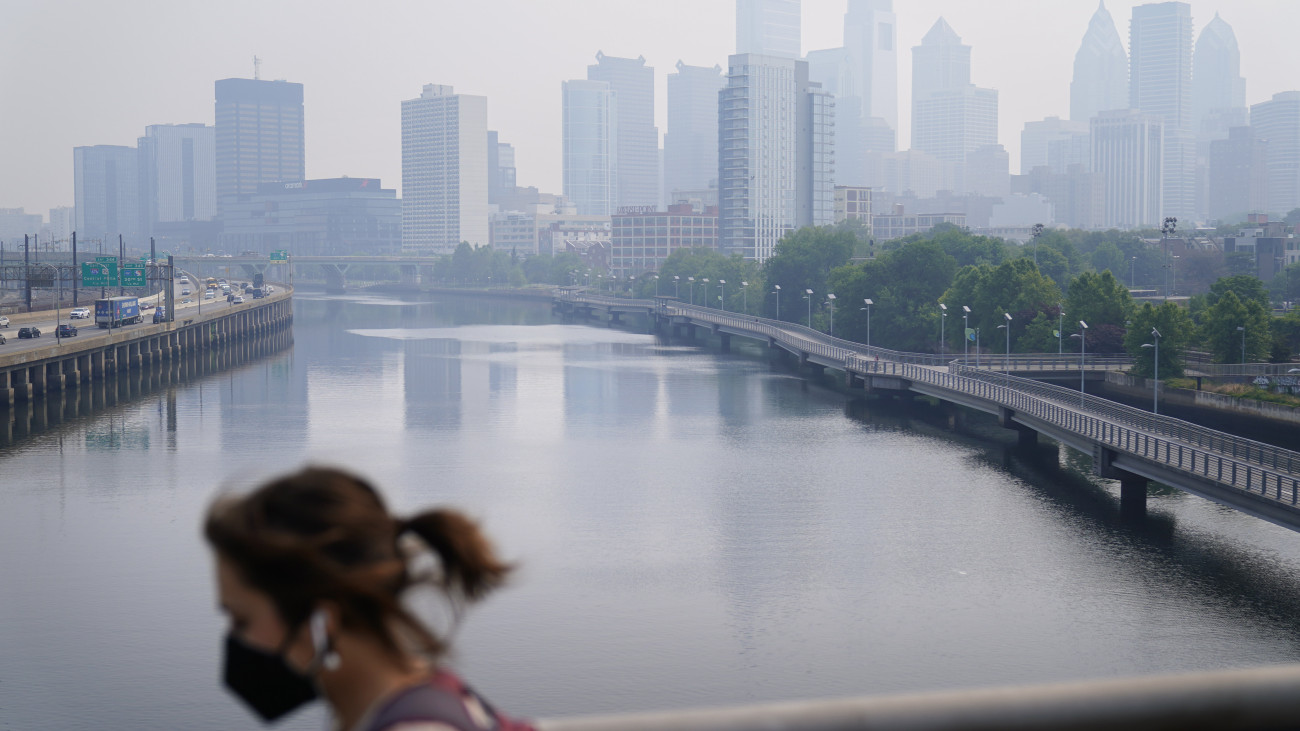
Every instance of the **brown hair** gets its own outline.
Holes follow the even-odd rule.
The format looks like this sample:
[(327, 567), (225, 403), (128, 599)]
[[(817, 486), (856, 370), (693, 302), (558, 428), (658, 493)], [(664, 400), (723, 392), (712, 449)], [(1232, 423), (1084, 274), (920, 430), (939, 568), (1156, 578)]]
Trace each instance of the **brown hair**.
[[(204, 527), (205, 538), (222, 558), (229, 560), (248, 584), (269, 596), (284, 621), (294, 628), (306, 620), (319, 601), (330, 601), (338, 605), (343, 626), (368, 632), (397, 656), (403, 654), (397, 636), (409, 637), (421, 646), (416, 649), (436, 656), (447, 649), (444, 643), (401, 604), (402, 593), (420, 582), (435, 582), (455, 605), (480, 599), (503, 582), (511, 567), (498, 559), (491, 545), (473, 521), (452, 509), (434, 509), (403, 520), (391, 516), (378, 492), (362, 478), (336, 469), (311, 467), (275, 479), (245, 496), (220, 499), (210, 508)], [(419, 537), (439, 559), (441, 575), (434, 578), (413, 575), (400, 540), (408, 533)]]

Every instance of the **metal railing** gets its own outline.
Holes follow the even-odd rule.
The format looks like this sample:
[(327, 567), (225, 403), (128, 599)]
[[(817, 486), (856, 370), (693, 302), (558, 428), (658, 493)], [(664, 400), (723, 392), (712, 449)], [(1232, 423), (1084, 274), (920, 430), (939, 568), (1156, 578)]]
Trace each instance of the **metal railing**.
[(1203, 363), (1188, 364), (1184, 369), (1190, 373), (1197, 373), (1208, 376), (1236, 376), (1240, 377), (1281, 376), (1300, 374), (1300, 363), (1289, 362), (1282, 363), (1217, 364)]
[(543, 731), (745, 731), (757, 728), (772, 731), (944, 731), (1062, 729), (1269, 729), (1292, 728), (1300, 716), (1300, 664), (1201, 673), (1109, 679), (1055, 684), (759, 704), (736, 707), (539, 720), (537, 727)]

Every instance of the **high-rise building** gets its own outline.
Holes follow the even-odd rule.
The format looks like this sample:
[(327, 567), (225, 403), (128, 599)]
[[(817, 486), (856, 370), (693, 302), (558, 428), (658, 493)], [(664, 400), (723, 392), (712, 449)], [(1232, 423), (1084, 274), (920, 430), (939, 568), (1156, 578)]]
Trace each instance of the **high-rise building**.
[(658, 177), (658, 131), (654, 121), (654, 68), (646, 65), (644, 57), (633, 59), (612, 57), (597, 52), (597, 63), (588, 67), (587, 80), (607, 83), (618, 102), (611, 117), (615, 137), (616, 181), (615, 208), (658, 206), (660, 187)]
[(1208, 214), (1211, 219), (1226, 223), (1244, 221), (1247, 214), (1266, 212), (1268, 207), (1267, 188), (1268, 182), (1267, 159), (1267, 143), (1257, 138), (1253, 127), (1246, 126), (1230, 128), (1227, 138), (1214, 140), (1209, 143)]
[(571, 80), (562, 83), (563, 111), (562, 130), (563, 194), (575, 205), (579, 216), (609, 216), (615, 212), (617, 205), (617, 174), (616, 97), (607, 81)]
[(766, 55), (796, 59), (801, 56), (801, 0), (736, 0), (736, 53)]
[(718, 94), (724, 85), (721, 66), (699, 67), (687, 65), (679, 61), (675, 73), (667, 75), (667, 128), (664, 138), (664, 184), (666, 192), (707, 189), (711, 183), (716, 184), (718, 169)]
[[(974, 86), (970, 80), (971, 50), (941, 17), (913, 51), (913, 90), (912, 149), (930, 154), (942, 161), (964, 166), (968, 153), (988, 145), (997, 145), (998, 107), (998, 91)], [(958, 172), (960, 192), (967, 192), (972, 188)]]
[(215, 128), (200, 123), (147, 126), (143, 137), (138, 139), (140, 180), (141, 220), (146, 235), (155, 235), (169, 229), (165, 224), (185, 224), (193, 222), (211, 221), (217, 215)]
[(1050, 168), (1052, 173), (1058, 174), (1065, 173), (1069, 166), (1077, 164), (1086, 167), (1090, 165), (1089, 135), (1090, 127), (1087, 121), (1063, 120), (1057, 117), (1049, 117), (1040, 121), (1026, 122), (1021, 135), (1020, 175), (1027, 175), (1035, 168), (1045, 166)]
[(844, 23), (844, 46), (851, 77), (843, 90), (835, 93), (837, 97), (837, 115), (842, 110), (838, 98), (854, 96), (861, 100), (860, 113), (863, 119), (882, 118), (895, 133), (898, 128), (898, 88), (896, 21), (891, 0), (850, 0)]
[(425, 84), (419, 97), (402, 101), (402, 245), (405, 250), (423, 254), (449, 253), (464, 241), (476, 247), (489, 244), (487, 99), (483, 96), (456, 94), (452, 86)]
[(139, 195), (139, 165), (137, 148), (128, 146), (97, 145), (74, 148), (74, 189), (76, 224), (79, 240), (84, 241), (116, 239), (118, 235), (133, 237), (141, 233)]
[(50, 237), (55, 241), (61, 241), (70, 240), (72, 232), (76, 230), (75, 208), (71, 206), (62, 206), (49, 209), (48, 224)]
[(1215, 17), (1202, 31), (1196, 43), (1193, 59), (1193, 82), (1192, 93), (1194, 130), (1205, 139), (1221, 139), (1228, 133), (1224, 123), (1236, 121), (1232, 126), (1244, 125), (1246, 118), (1245, 81), (1240, 74), (1240, 51), (1232, 28), (1216, 13)]
[(1164, 133), (1162, 117), (1133, 110), (1102, 111), (1092, 121), (1092, 169), (1099, 174), (1104, 185), (1103, 226), (1128, 229), (1159, 226), (1162, 216), (1161, 209), (1164, 163), (1162, 157)]
[(1193, 220), (1197, 213), (1196, 178), (1196, 156), (1192, 100), (1192, 78), (1193, 32), (1190, 6), (1183, 2), (1162, 2), (1134, 7), (1130, 29), (1130, 108), (1161, 117), (1165, 133), (1163, 156), (1165, 168), (1163, 178), (1163, 216), (1174, 216), (1184, 220)]
[(1129, 107), (1129, 59), (1113, 19), (1102, 0), (1090, 23), (1075, 57), (1072, 82), (1070, 119), (1085, 124), (1102, 111), (1121, 109)]
[(515, 151), (512, 144), (499, 142), (499, 136), (497, 131), (489, 131), (487, 152), (488, 156), (489, 204), (499, 204), (513, 191), (517, 184), (517, 179), (515, 161)]
[(729, 57), (727, 85), (719, 94), (719, 161), (720, 241), (722, 250), (761, 261), (771, 256), (780, 238), (791, 229), (807, 225), (825, 225), (833, 222), (834, 188), (834, 98), (808, 79), (808, 63), (785, 57), (739, 54)]
[(216, 194), (219, 201), (226, 196), (246, 195), (256, 192), (258, 185), (265, 182), (300, 180), (305, 179), (304, 113), (303, 85), (298, 83), (231, 78), (217, 81), (215, 85), (216, 102), (215, 117)]
[(967, 192), (977, 195), (999, 198), (1007, 198), (1010, 194), (1009, 155), (1005, 147), (999, 144), (992, 144), (977, 148), (966, 155), (965, 170), (965, 188)]
[(1281, 216), (1300, 206), (1300, 91), (1290, 91), (1276, 94), (1268, 101), (1251, 106), (1251, 124), (1256, 138), (1265, 142), (1267, 149), (1265, 154), (1267, 177), (1267, 212)]
[(372, 178), (338, 178), (261, 184), (255, 193), (226, 203), (219, 241), (225, 251), (267, 254), (278, 249), (287, 249), (296, 255), (315, 256), (370, 255), (397, 255), (402, 251), (402, 202), (397, 199), (395, 190), (382, 188), (381, 180)]

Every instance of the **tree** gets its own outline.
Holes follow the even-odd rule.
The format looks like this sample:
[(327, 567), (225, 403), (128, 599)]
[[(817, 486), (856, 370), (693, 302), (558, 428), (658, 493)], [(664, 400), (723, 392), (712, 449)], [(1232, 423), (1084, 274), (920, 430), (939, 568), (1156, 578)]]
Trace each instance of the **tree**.
[[(998, 266), (967, 267), (958, 274), (940, 300), (957, 312), (964, 305), (971, 307), (970, 327), (980, 329), (984, 339), (1000, 325), (1006, 324), (1004, 313), (1012, 315), (1012, 339), (1017, 342), (1025, 330), (1041, 312), (1055, 318), (1062, 295), (1055, 283), (1041, 274), (1030, 258), (1019, 258), (1009, 260)], [(960, 345), (961, 333), (953, 333), (953, 341)], [(1015, 348), (1024, 352), (1029, 346), (1028, 342)]]
[(955, 261), (935, 241), (921, 240), (907, 243), (859, 266), (844, 266), (833, 271), (828, 279), (827, 290), (836, 292), (841, 309), (837, 310), (836, 332), (846, 338), (865, 341), (867, 316), (863, 309), (863, 299), (870, 298), (875, 302), (871, 314), (872, 344), (902, 350), (929, 350), (934, 348), (940, 334), (939, 297), (951, 283), (956, 267)]
[(1072, 321), (1084, 320), (1092, 327), (1106, 325), (1123, 326), (1132, 310), (1132, 299), (1127, 288), (1122, 285), (1110, 271), (1106, 270), (1100, 273), (1086, 272), (1078, 276), (1070, 283), (1065, 310)]
[(1234, 363), (1243, 361), (1242, 345), (1244, 332), (1244, 361), (1249, 362), (1262, 360), (1270, 354), (1272, 343), (1269, 311), (1256, 300), (1241, 300), (1234, 291), (1228, 290), (1211, 306), (1202, 315), (1201, 327), (1204, 339), (1217, 363)]
[(1091, 262), (1094, 269), (1099, 272), (1107, 270), (1114, 273), (1116, 277), (1122, 277), (1128, 274), (1127, 260), (1122, 252), (1114, 242), (1106, 241), (1091, 254)]
[(1124, 340), (1124, 349), (1134, 360), (1132, 373), (1149, 378), (1154, 372), (1155, 355), (1154, 348), (1142, 348), (1143, 344), (1149, 343), (1154, 344), (1152, 329), (1160, 331), (1160, 363), (1159, 372), (1162, 378), (1180, 377), (1183, 373), (1185, 351), (1195, 336), (1196, 328), (1184, 309), (1171, 302), (1166, 302), (1158, 306), (1146, 302), (1132, 314), (1132, 323)]
[[(1063, 289), (1067, 285), (1069, 280), (1070, 266), (1068, 260), (1057, 250), (1050, 248), (1040, 248), (1036, 256), (1038, 270), (1044, 275)], [(1031, 250), (1024, 258), (1033, 264), (1035, 257)]]
[(1059, 344), (1057, 335), (1058, 323), (1057, 317), (1046, 312), (1040, 312), (1034, 317), (1016, 343), (1016, 350), (1023, 352), (1036, 352), (1040, 353), (1057, 352), (1059, 348)]
[[(805, 227), (786, 234), (777, 245), (775, 252), (763, 265), (763, 278), (765, 282), (782, 286), (780, 310), (787, 320), (797, 320), (796, 313), (803, 303), (802, 298), (806, 289), (812, 289), (817, 296), (828, 292), (827, 281), (831, 271), (848, 263), (853, 254), (857, 239), (852, 231), (830, 227)], [(775, 302), (768, 302), (766, 308), (775, 311)]]
[(1207, 298), (1207, 305), (1212, 306), (1226, 293), (1230, 291), (1243, 301), (1252, 300), (1266, 308), (1270, 307), (1270, 296), (1262, 281), (1257, 276), (1248, 275), (1234, 275), (1221, 278), (1211, 285), (1209, 294)]

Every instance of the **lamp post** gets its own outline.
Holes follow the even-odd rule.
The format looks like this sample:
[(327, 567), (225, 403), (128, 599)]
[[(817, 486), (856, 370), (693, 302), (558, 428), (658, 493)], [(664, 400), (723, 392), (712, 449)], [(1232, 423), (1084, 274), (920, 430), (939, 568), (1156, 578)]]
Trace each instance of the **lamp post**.
[(1166, 217), (1163, 221), (1161, 229), (1165, 260), (1165, 287), (1164, 300), (1168, 301), (1170, 295), (1169, 282), (1169, 274), (1170, 266), (1168, 248), (1168, 240), (1176, 233), (1177, 217)]
[(830, 311), (830, 319), (829, 334), (833, 336), (833, 330), (835, 306), (836, 295), (832, 293), (827, 294), (828, 299), (828, 303)]
[(1058, 355), (1063, 355), (1063, 315), (1064, 313), (1062, 305), (1058, 305), (1058, 328), (1057, 332), (1058, 340)]
[(1161, 335), (1157, 329), (1153, 327), (1151, 333), (1154, 339), (1154, 345), (1150, 343), (1142, 344), (1141, 348), (1154, 348), (1154, 360), (1153, 365), (1154, 371), (1153, 394), (1153, 414), (1158, 414), (1158, 410), (1159, 378), (1158, 374), (1159, 358), (1159, 343)]
[(1031, 231), (1034, 245), (1034, 263), (1036, 268), (1038, 264), (1037, 259), (1037, 251), (1039, 244), (1039, 239), (1043, 233), (1044, 229), (1044, 225), (1040, 223), (1036, 223), (1032, 227)]
[(970, 312), (970, 307), (963, 305), (963, 366), (968, 365), (967, 362), (969, 354), (969, 334), (968, 336), (969, 326), (968, 319)]
[(981, 328), (977, 327), (975, 329), (977, 349), (976, 360), (976, 369), (980, 368), (981, 358), (980, 359), (981, 351), (980, 339), (981, 337)]
[(778, 321), (781, 319), (780, 314), (780, 296), (781, 286), (778, 284), (774, 284), (774, 289), (773, 293), (776, 299), (776, 318)]
[(947, 309), (946, 304), (940, 303), (939, 306), (941, 310), (941, 329), (940, 352), (941, 358), (946, 349), (946, 325)]
[(1135, 265), (1137, 257), (1135, 256), (1130, 258), (1131, 264), (1131, 278), (1130, 289), (1133, 290), (1135, 289)]
[(1004, 329), (1006, 332), (1006, 342), (1004, 358), (1004, 367), (1005, 375), (1009, 377), (1009, 345), (1010, 325), (1013, 317), (1008, 313), (1004, 313), (1005, 323), (1002, 325), (998, 325), (999, 329)]
[(726, 281), (722, 279), (718, 279), (721, 291), (721, 301), (722, 309), (725, 313), (726, 309), (725, 292), (725, 287)]
[(1085, 374), (1086, 346), (1086, 331), (1089, 327), (1085, 321), (1079, 320), (1080, 332), (1076, 334), (1071, 335), (1072, 338), (1079, 338), (1081, 345), (1080, 368), (1080, 404), (1082, 407), (1084, 403), (1085, 387), (1085, 382), (1084, 378)]
[(748, 281), (741, 281), (742, 291), (742, 308), (746, 314), (748, 314), (747, 305), (747, 293)]
[(659, 282), (660, 277), (658, 274), (654, 274), (653, 277), (655, 281), (655, 285), (656, 297), (660, 297)]
[(862, 308), (867, 312), (867, 327), (866, 344), (869, 352), (870, 348), (871, 316), (871, 307), (874, 303), (871, 298), (864, 298), (864, 302), (867, 307)]
[(679, 299), (679, 292), (680, 276), (674, 274), (673, 278), (674, 288), (674, 298)]
[(711, 281), (707, 278), (701, 278), (702, 290), (702, 297), (704, 297), (704, 302), (703, 300), (702, 305), (707, 307), (708, 297), (708, 285)]
[(1176, 255), (1171, 257), (1171, 271), (1173, 295), (1176, 296), (1177, 286), (1177, 278), (1176, 265), (1180, 257)]
[(807, 301), (808, 322), (808, 326), (811, 330), (811, 298), (814, 293), (813, 289), (806, 289), (805, 291), (806, 293), (804, 297)]
[(1239, 326), (1235, 329), (1241, 332), (1241, 362), (1244, 366), (1246, 362), (1245, 348), (1246, 330), (1244, 326)]
[(693, 305), (693, 285), (695, 280), (693, 276), (688, 276), (688, 283), (690, 298), (690, 304)]

